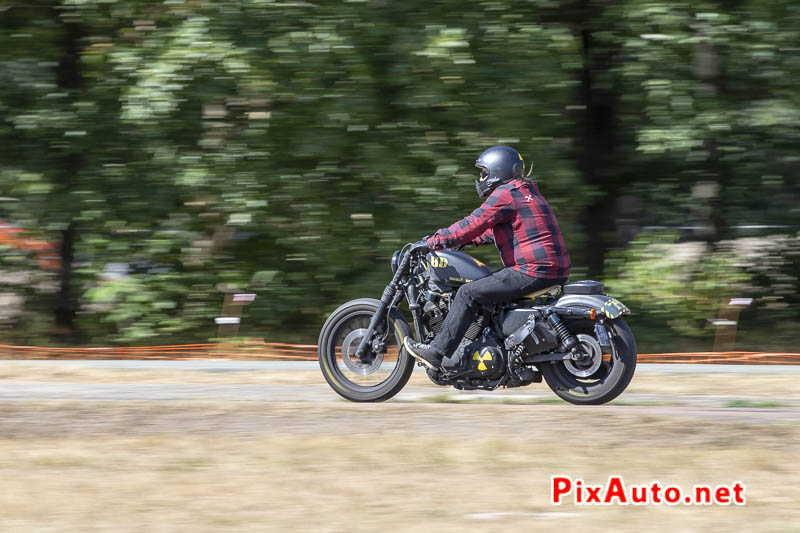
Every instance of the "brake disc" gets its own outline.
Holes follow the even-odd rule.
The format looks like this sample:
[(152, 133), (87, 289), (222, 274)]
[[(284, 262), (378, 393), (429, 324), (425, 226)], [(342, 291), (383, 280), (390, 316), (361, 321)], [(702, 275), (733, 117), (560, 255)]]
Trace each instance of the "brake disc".
[[(342, 344), (342, 359), (346, 367), (352, 372), (356, 374), (363, 375), (371, 374), (379, 368), (383, 361), (383, 353), (373, 353), (374, 359), (368, 364), (361, 361), (355, 353), (361, 340), (367, 333), (367, 328), (361, 328), (351, 331), (345, 338)], [(368, 350), (370, 349), (368, 344)]]
[(572, 374), (577, 377), (585, 378), (591, 376), (601, 367), (603, 354), (602, 349), (598, 341), (592, 336), (585, 334), (578, 334), (576, 337), (587, 356), (577, 360), (564, 360), (564, 367)]

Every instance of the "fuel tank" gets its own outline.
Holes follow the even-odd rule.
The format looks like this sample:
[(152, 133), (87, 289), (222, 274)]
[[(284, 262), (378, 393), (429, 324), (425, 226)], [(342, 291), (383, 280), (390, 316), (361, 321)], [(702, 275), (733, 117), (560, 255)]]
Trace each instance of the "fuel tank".
[(452, 250), (443, 250), (428, 253), (426, 257), (432, 281), (442, 288), (451, 288), (490, 275), (492, 270), (481, 262), (464, 253)]

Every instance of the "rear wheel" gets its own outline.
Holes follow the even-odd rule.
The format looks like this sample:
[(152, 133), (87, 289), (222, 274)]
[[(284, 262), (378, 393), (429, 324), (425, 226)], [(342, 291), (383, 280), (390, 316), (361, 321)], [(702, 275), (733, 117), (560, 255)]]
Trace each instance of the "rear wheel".
[[(352, 300), (336, 309), (324, 324), (318, 341), (318, 357), (321, 369), (326, 380), (335, 392), (349, 400), (359, 402), (374, 402), (387, 400), (395, 395), (405, 386), (413, 371), (414, 361), (402, 348), (402, 339), (412, 333), (402, 314), (394, 310), (378, 324), (368, 343), (367, 354), (361, 358), (355, 355), (357, 348), (366, 333), (370, 321), (380, 304), (379, 300), (365, 299)], [(386, 345), (377, 350), (372, 349), (373, 344)]]
[(570, 403), (587, 405), (607, 403), (615, 398), (625, 390), (632, 378), (636, 367), (637, 349), (633, 334), (622, 318), (605, 321), (611, 335), (612, 347), (610, 355), (603, 356), (593, 330), (593, 322), (580, 321), (569, 324), (570, 331), (575, 334), (582, 347), (589, 355), (586, 359), (578, 361), (555, 361), (538, 366), (548, 385), (556, 395)]

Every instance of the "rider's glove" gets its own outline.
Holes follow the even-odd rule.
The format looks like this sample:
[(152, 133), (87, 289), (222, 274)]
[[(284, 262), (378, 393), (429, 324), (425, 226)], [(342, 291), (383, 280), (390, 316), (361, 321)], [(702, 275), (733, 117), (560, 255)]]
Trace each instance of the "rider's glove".
[(424, 237), (424, 238), (412, 244), (412, 250), (414, 250), (429, 251), (429, 247), (427, 243), (427, 237)]

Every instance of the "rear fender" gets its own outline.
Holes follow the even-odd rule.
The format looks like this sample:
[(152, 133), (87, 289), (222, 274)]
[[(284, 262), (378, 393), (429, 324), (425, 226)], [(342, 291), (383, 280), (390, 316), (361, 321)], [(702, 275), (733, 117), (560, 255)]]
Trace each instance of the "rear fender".
[(604, 294), (591, 294), (587, 295), (573, 294), (569, 294), (561, 297), (550, 305), (561, 307), (575, 307), (583, 309), (589, 309), (593, 308), (605, 314), (607, 318), (614, 319), (624, 315), (630, 315), (630, 309), (617, 299)]

